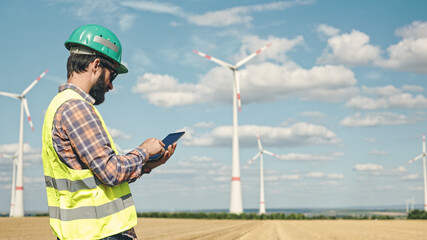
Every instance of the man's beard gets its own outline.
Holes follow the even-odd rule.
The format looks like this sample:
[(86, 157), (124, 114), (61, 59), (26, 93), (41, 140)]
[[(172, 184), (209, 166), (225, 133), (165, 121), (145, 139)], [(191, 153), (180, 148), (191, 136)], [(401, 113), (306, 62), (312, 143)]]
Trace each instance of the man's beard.
[(104, 102), (105, 98), (105, 95), (107, 87), (105, 81), (105, 69), (104, 69), (101, 74), (99, 78), (97, 80), (95, 84), (90, 90), (89, 94), (95, 99), (95, 101), (94, 105), (98, 105)]

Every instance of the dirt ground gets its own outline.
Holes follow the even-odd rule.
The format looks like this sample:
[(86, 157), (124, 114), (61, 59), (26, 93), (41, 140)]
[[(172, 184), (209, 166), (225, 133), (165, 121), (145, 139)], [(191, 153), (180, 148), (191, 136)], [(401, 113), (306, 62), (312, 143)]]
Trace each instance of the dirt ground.
[[(166, 239), (170, 240), (179, 239), (187, 240), (192, 239), (217, 239), (225, 240), (229, 239), (250, 240), (266, 239), (281, 240), (325, 240), (329, 239), (344, 240), (356, 239), (365, 240), (427, 240), (427, 220), (421, 220), (300, 220), (205, 220), (183, 219), (165, 219), (139, 218), (137, 227), (135, 228), (139, 239)], [(57, 239), (51, 233), (48, 217), (32, 217), (15, 219), (7, 218), (0, 218), (0, 240), (10, 239), (53, 240)]]

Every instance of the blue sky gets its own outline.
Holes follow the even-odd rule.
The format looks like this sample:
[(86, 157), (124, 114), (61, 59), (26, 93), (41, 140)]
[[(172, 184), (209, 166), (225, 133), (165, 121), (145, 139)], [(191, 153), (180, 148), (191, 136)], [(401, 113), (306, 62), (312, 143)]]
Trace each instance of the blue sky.
[[(44, 1), (9, 1), (0, 8), (0, 22), (2, 54), (0, 68), (2, 73), (0, 91), (20, 93), (45, 70), (49, 69), (47, 75), (28, 93), (27, 97), (35, 131), (25, 122), (24, 190), (25, 210), (47, 210), (41, 156), (41, 131), (44, 113), (58, 86), (66, 81), (66, 62), (68, 53), (63, 45), (73, 30), (84, 24), (95, 23), (108, 27), (120, 38), (123, 48), (123, 60), (130, 70), (128, 74), (120, 75), (114, 83), (114, 90), (106, 95), (106, 101), (98, 107), (118, 145), (125, 149), (132, 149), (149, 137), (163, 138), (168, 132), (184, 129), (188, 132), (181, 140), (174, 156), (169, 162), (131, 185), (138, 210), (228, 209), (230, 200), (232, 100), (232, 72), (195, 54), (194, 49), (233, 64), (271, 41), (271, 46), (240, 69), (242, 110), (239, 114), (240, 156), (243, 208), (259, 208), (259, 162), (244, 166), (258, 152), (255, 133), (259, 132), (264, 148), (281, 155), (282, 159), (264, 156), (266, 208), (370, 206), (403, 204), (413, 196), (417, 205), (423, 202), (422, 161), (407, 165), (407, 161), (421, 153), (422, 136), (427, 130), (427, 48), (427, 1), (320, 1), (210, 1), (206, 0), (174, 1), (94, 1), (48, 0)], [(17, 151), (19, 123), (19, 102), (0, 95), (0, 153), (12, 154)], [(12, 165), (10, 159), (0, 158), (0, 211), (9, 211)]]

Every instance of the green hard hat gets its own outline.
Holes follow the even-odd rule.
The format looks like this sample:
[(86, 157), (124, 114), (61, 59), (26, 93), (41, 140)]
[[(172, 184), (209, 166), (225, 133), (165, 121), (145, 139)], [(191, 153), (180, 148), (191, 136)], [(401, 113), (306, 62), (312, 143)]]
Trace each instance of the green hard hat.
[(105, 56), (119, 64), (116, 70), (119, 74), (128, 73), (128, 70), (121, 62), (122, 47), (120, 41), (114, 33), (108, 29), (102, 26), (94, 24), (89, 24), (80, 27), (76, 29), (65, 43), (65, 47), (73, 53), (80, 54), (97, 55), (100, 53)]

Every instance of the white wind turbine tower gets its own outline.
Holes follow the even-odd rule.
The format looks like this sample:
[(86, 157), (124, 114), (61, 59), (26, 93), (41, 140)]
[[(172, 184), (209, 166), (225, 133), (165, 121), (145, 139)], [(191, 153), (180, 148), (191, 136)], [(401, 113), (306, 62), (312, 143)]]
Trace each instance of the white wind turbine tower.
[(31, 119), (27, 101), (25, 97), (28, 92), (35, 86), (42, 77), (46, 74), (48, 70), (46, 70), (24, 90), (21, 94), (17, 94), (4, 92), (0, 92), (0, 96), (1, 95), (17, 99), (21, 101), (20, 116), (20, 123), (19, 144), (16, 179), (15, 196), (15, 201), (13, 217), (24, 217), (23, 191), (23, 127), (24, 109), (25, 111), (31, 128), (34, 132), (34, 127)]
[(406, 213), (409, 213), (409, 208), (408, 207), (410, 200), (405, 200), (406, 204)]
[(264, 181), (263, 164), (263, 153), (273, 156), (280, 159), (279, 155), (263, 149), (259, 135), (258, 133), (257, 135), (257, 139), (259, 151), (251, 160), (250, 159), (246, 165), (247, 166), (248, 166), (254, 162), (259, 156), (260, 160), (260, 190), (259, 215), (264, 214), (266, 213), (265, 204), (264, 185)]
[(412, 209), (411, 207), (412, 212), (414, 209), (414, 205), (415, 201), (414, 202), (414, 198), (412, 195), (412, 198), (407, 200), (406, 201), (406, 213), (409, 213), (409, 203), (412, 203)]
[(426, 163), (426, 145), (425, 134), (423, 134), (423, 141), (422, 150), (422, 154), (407, 162), (409, 164), (423, 158), (423, 167), (424, 185), (424, 211), (427, 211), (427, 182)]
[(238, 71), (239, 68), (264, 50), (272, 44), (270, 43), (265, 46), (243, 59), (238, 62), (234, 66), (228, 63), (222, 61), (198, 51), (192, 50), (197, 54), (210, 60), (224, 67), (233, 71), (234, 80), (233, 83), (233, 123), (232, 150), (232, 172), (231, 187), (230, 208), (229, 212), (238, 214), (243, 213), (242, 198), (240, 175), (239, 145), (238, 134), (238, 126), (237, 107), (241, 111), (240, 87)]
[(12, 164), (13, 164), (12, 182), (11, 193), (11, 201), (10, 208), (9, 217), (13, 217), (14, 211), (15, 199), (15, 195), (16, 177), (16, 168), (17, 164), (18, 152), (14, 155), (2, 154), (0, 154), (0, 158), (7, 158), (13, 160)]

